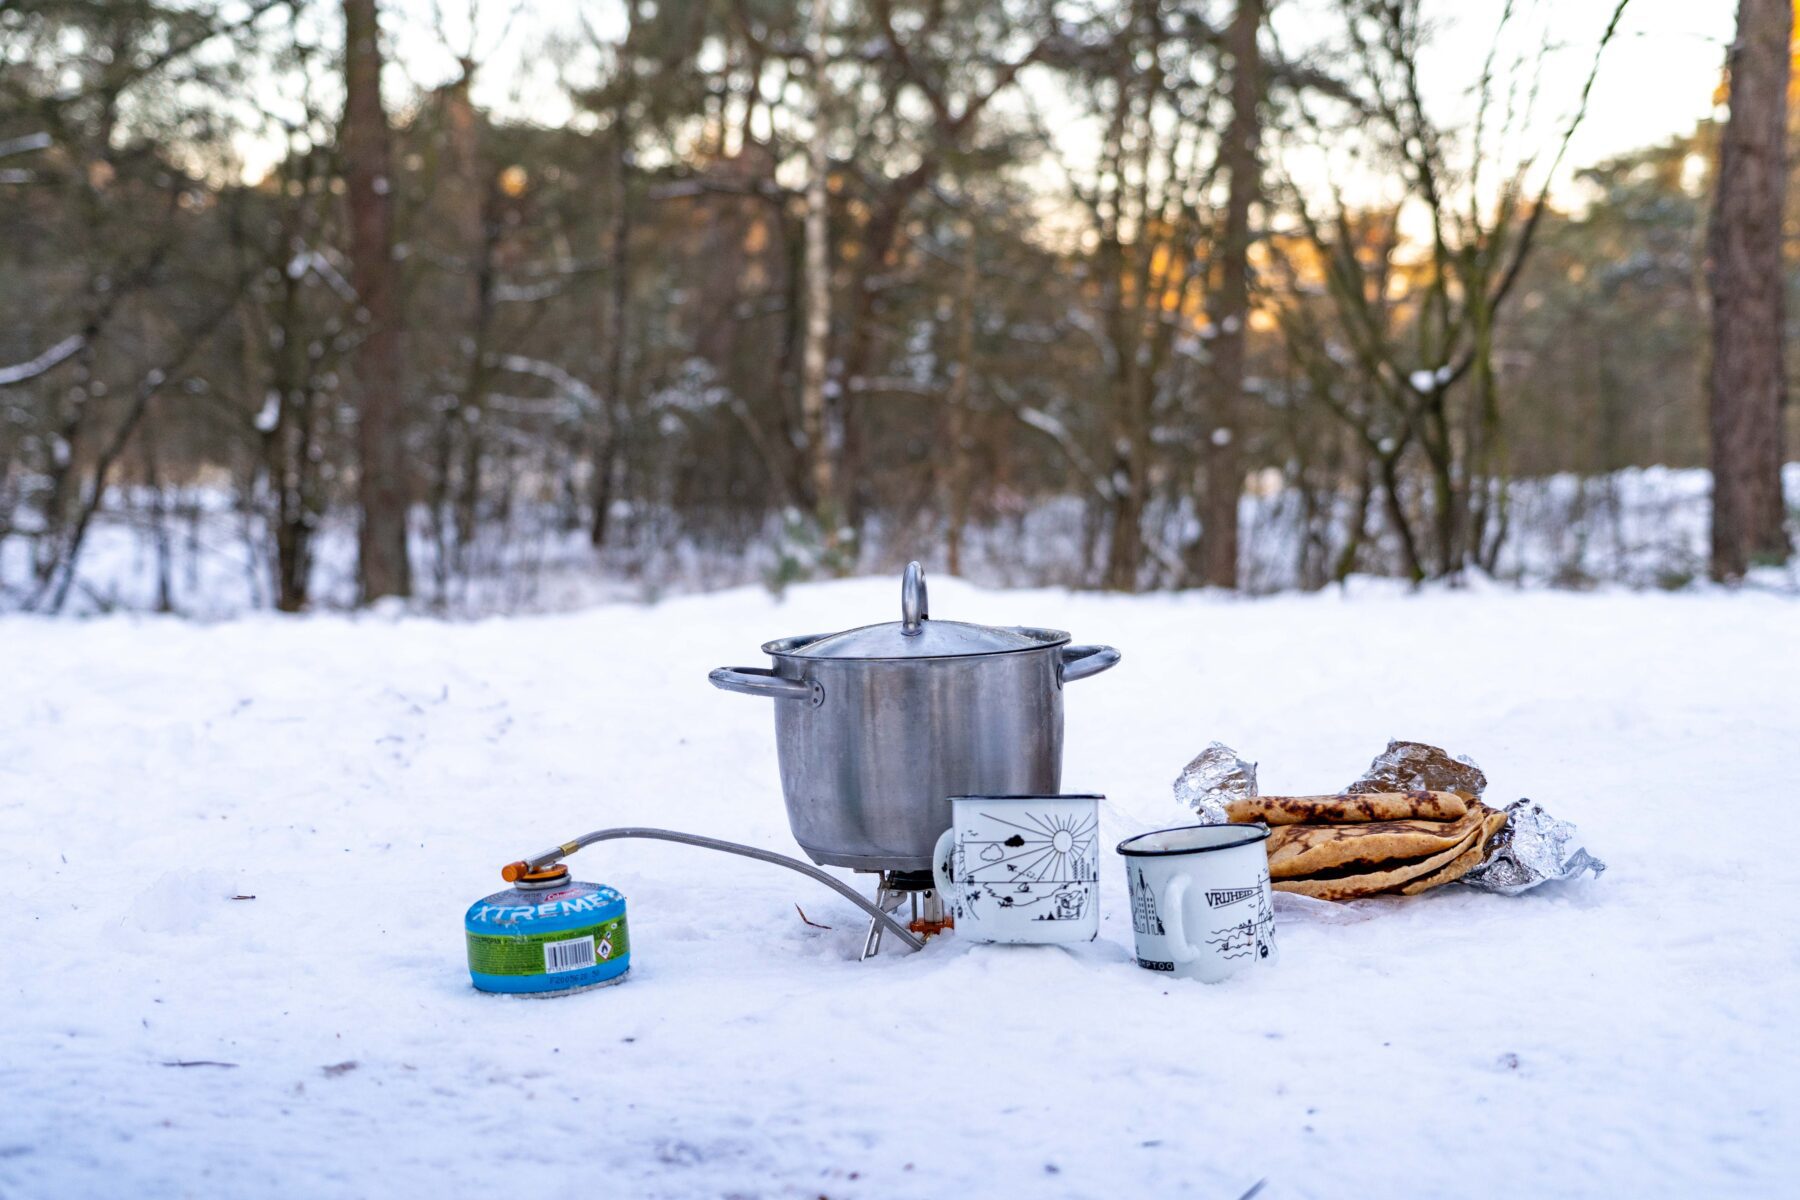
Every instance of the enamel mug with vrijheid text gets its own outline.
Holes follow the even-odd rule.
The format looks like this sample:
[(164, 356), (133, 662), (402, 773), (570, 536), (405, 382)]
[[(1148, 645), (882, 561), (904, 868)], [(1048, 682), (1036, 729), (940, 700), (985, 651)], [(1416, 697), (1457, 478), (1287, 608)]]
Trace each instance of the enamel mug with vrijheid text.
[(1216, 983), (1248, 967), (1272, 965), (1277, 959), (1271, 883), (1264, 844), (1270, 831), (1262, 824), (1219, 824), (1159, 830), (1128, 839), (1117, 846), (1126, 868), (1138, 965), (1146, 969)]

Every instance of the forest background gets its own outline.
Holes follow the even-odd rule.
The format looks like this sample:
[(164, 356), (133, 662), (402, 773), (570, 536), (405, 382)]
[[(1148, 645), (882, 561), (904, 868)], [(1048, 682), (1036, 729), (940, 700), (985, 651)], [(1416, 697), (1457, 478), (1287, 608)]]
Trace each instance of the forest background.
[(1788, 296), (1800, 278), (1783, 210), (1792, 15), (1785, 0), (1723, 5), (1412, 0), (580, 0), (10, 0), (0, 4), (0, 607), (62, 612), (137, 607), (195, 613), (350, 606), (394, 595), (448, 613), (560, 606), (594, 595), (886, 571), (909, 559), (984, 580), (1126, 590), (1319, 588), (1355, 576), (1681, 587), (1703, 577), (1784, 583), (1800, 477), (1783, 463)]

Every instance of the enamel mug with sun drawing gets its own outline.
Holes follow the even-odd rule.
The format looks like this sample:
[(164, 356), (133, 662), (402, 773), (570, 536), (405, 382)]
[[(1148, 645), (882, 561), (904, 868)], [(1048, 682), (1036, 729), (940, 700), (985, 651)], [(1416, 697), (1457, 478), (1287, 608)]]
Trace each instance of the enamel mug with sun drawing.
[(933, 859), (936, 883), (959, 936), (982, 941), (1010, 943), (1067, 943), (1093, 940), (1098, 933), (1098, 795), (952, 796), (953, 825), (938, 840)]

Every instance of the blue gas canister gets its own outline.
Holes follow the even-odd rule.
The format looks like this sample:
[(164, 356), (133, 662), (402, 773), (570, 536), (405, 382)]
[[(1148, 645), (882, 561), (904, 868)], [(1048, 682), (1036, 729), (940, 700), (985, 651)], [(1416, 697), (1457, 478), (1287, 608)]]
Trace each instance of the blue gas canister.
[(630, 949), (624, 896), (610, 887), (571, 880), (565, 865), (559, 863), (519, 874), (512, 887), (471, 904), (464, 919), (469, 968), (474, 987), (483, 991), (541, 996), (559, 995), (622, 981), (629, 967)]

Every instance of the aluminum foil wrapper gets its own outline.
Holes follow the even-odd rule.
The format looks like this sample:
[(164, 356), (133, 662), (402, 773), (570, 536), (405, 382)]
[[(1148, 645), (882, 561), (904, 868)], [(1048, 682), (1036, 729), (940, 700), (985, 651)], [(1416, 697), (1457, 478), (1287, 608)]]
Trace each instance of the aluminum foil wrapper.
[(1183, 768), (1173, 785), (1176, 801), (1197, 813), (1199, 824), (1216, 824), (1229, 822), (1226, 806), (1233, 801), (1257, 796), (1256, 764), (1242, 759), (1235, 751), (1219, 742), (1213, 742)]
[(1363, 776), (1343, 789), (1343, 794), (1390, 792), (1406, 792), (1420, 789), (1453, 792), (1469, 799), (1479, 799), (1487, 785), (1486, 774), (1468, 757), (1453, 757), (1441, 748), (1418, 742), (1390, 740), (1386, 749), (1373, 760)]
[(1578, 832), (1572, 823), (1556, 819), (1530, 799), (1522, 799), (1507, 807), (1508, 822), (1494, 837), (1487, 859), (1456, 882), (1482, 890), (1514, 896), (1549, 881), (1571, 879), (1591, 869), (1596, 877), (1606, 869), (1606, 864), (1578, 846), (1571, 849)]
[[(1573, 878), (1591, 869), (1597, 877), (1605, 868), (1604, 863), (1573, 844), (1578, 834), (1574, 824), (1556, 819), (1528, 798), (1507, 806), (1508, 822), (1494, 837), (1486, 860), (1456, 882), (1470, 887), (1514, 896), (1548, 881)], [(1345, 793), (1423, 789), (1454, 792), (1471, 799), (1480, 799), (1487, 785), (1486, 776), (1472, 760), (1424, 743), (1392, 740), (1361, 778), (1344, 789)]]

